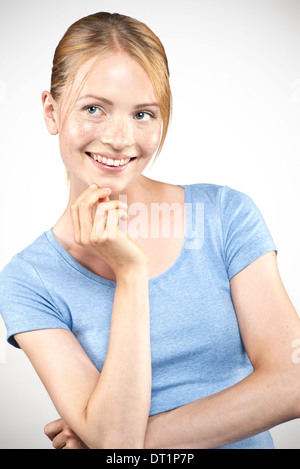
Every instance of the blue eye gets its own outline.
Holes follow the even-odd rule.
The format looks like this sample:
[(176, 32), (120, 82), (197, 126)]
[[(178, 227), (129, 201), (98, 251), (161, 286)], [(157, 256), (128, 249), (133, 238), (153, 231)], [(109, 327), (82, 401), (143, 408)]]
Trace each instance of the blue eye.
[(95, 106), (89, 106), (88, 105), (87, 110), (89, 113), (89, 114), (93, 115), (97, 112), (98, 108)]
[(99, 106), (95, 105), (91, 104), (93, 105), (87, 105), (82, 108), (82, 112), (83, 111), (89, 115), (92, 116), (100, 116), (100, 114), (102, 110)]
[[(142, 111), (140, 112), (139, 112), (135, 114), (135, 118), (140, 121), (145, 121), (150, 119), (151, 118), (150, 114)], [(146, 116), (146, 120), (145, 118)]]

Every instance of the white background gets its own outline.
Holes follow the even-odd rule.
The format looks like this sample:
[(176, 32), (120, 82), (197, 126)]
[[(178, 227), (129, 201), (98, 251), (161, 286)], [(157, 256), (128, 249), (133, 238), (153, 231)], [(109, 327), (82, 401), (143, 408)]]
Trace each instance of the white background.
[[(162, 153), (152, 169), (144, 173), (155, 179), (177, 184), (205, 182), (231, 186), (250, 195), (262, 212), (278, 248), (278, 262), (283, 281), (296, 310), (300, 312), (300, 254), (298, 245), (300, 237), (299, 133), (300, 125), (300, 2), (296, 0), (153, 0), (105, 0), (101, 1), (57, 0), (46, 2), (35, 0), (2, 0), (0, 10), (1, 61), (0, 66), (0, 131), (1, 135), (0, 172), (0, 270), (13, 256), (55, 223), (64, 209), (67, 199), (64, 169), (60, 159), (57, 138), (47, 134), (42, 115), (41, 92), (49, 88), (52, 59), (55, 47), (69, 25), (81, 17), (101, 10), (126, 14), (147, 23), (164, 43), (169, 60), (174, 101), (173, 121)], [(5, 344), (5, 330), (0, 321), (0, 448), (50, 448), (50, 444), (43, 434), (44, 424), (58, 417), (47, 394), (23, 352)], [(271, 431), (277, 448), (300, 448), (300, 421), (296, 420), (279, 426)]]

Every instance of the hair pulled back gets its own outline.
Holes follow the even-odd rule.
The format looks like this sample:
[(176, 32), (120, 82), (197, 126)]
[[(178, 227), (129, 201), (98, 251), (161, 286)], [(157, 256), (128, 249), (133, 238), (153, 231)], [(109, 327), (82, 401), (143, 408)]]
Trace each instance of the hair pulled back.
[(137, 61), (147, 72), (154, 86), (163, 122), (163, 127), (161, 140), (157, 155), (160, 153), (167, 133), (172, 110), (172, 99), (169, 81), (169, 70), (168, 63), (164, 48), (158, 37), (143, 23), (130, 17), (116, 13), (99, 12), (85, 17), (77, 21), (69, 27), (57, 46), (54, 54), (51, 81), (51, 93), (56, 102), (60, 99), (64, 91), (72, 82), (79, 68), (87, 61), (92, 58), (96, 59), (113, 52), (124, 51)]

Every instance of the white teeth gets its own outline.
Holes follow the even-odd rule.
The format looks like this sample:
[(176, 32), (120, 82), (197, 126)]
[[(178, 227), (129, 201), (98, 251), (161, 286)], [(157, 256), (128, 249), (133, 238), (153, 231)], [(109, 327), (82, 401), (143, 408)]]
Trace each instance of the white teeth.
[(97, 155), (92, 153), (90, 154), (93, 159), (98, 161), (109, 166), (113, 166), (116, 167), (121, 166), (127, 164), (130, 160), (130, 158), (126, 159), (120, 159), (122, 160), (103, 157), (102, 157), (99, 155)]

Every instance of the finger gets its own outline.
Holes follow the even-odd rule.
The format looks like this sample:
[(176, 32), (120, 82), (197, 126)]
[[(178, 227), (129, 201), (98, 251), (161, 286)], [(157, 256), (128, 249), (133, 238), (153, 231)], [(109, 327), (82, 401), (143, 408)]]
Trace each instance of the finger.
[(122, 209), (120, 209), (119, 212), (119, 220), (118, 224), (119, 228), (119, 235), (126, 236), (128, 235), (128, 222), (129, 216), (127, 212)]
[(109, 188), (100, 188), (95, 185), (84, 191), (76, 201), (71, 207), (71, 214), (73, 225), (75, 241), (79, 243), (84, 240), (85, 236), (88, 236), (92, 228), (93, 218), (93, 206), (101, 199), (108, 201), (108, 196), (111, 191)]
[(77, 199), (76, 204), (80, 207), (85, 207), (89, 208), (96, 204), (97, 202), (102, 201), (109, 201), (108, 195), (109, 196), (111, 192), (112, 191), (108, 188), (99, 188), (95, 189), (91, 189), (90, 191), (86, 191)]
[(120, 219), (127, 220), (129, 219), (129, 214), (128, 216), (127, 210), (120, 208), (119, 210), (118, 208), (119, 216), (119, 221)]
[(96, 219), (96, 216), (100, 216), (107, 215), (108, 211), (114, 209), (122, 209), (126, 210), (128, 209), (128, 205), (124, 202), (117, 200), (109, 200), (111, 201), (107, 201), (99, 203), (96, 210), (95, 217)]
[(66, 439), (63, 433), (64, 432), (61, 432), (53, 438), (52, 442), (52, 446), (56, 449), (62, 449), (65, 447), (66, 443)]
[(122, 208), (125, 210), (129, 209), (128, 208), (128, 205), (120, 200), (107, 200), (109, 201), (102, 202), (101, 201), (97, 207), (97, 213), (107, 212), (109, 210), (118, 208)]
[(54, 447), (57, 449), (62, 449), (71, 442), (75, 442), (79, 439), (78, 438), (77, 436), (69, 426), (63, 422), (64, 423), (63, 428), (63, 430), (54, 437), (52, 442)]
[[(119, 219), (127, 220), (129, 218), (127, 214), (127, 204), (118, 204), (118, 201), (112, 201), (108, 204), (104, 203), (98, 205), (94, 221), (94, 225), (93, 230), (99, 238), (103, 237), (105, 231), (107, 230), (108, 214), (111, 213), (109, 222), (108, 226), (110, 227), (111, 236), (115, 233), (114, 229), (118, 224)], [(119, 206), (117, 205), (121, 205), (121, 208), (114, 208)]]
[(76, 203), (81, 203), (87, 197), (96, 195), (96, 199), (97, 201), (97, 196), (100, 198), (104, 198), (108, 196), (111, 192), (111, 189), (106, 187), (106, 188), (101, 187), (97, 186), (99, 185), (93, 184), (81, 193), (81, 195), (76, 199)]
[(65, 424), (63, 420), (62, 419), (58, 419), (54, 421), (47, 424), (44, 428), (44, 432), (48, 438), (52, 441), (55, 436), (63, 430)]
[(69, 449), (88, 449), (86, 446), (78, 437), (74, 436), (74, 437), (67, 440), (65, 445), (62, 449), (64, 450)]
[(125, 202), (121, 202), (117, 200), (112, 201), (99, 203), (97, 207), (94, 219), (94, 225), (93, 229), (96, 233), (98, 236), (102, 237), (103, 234), (105, 230), (107, 219), (107, 215), (110, 210), (121, 209), (125, 211), (127, 210), (127, 205)]
[(120, 237), (121, 234), (120, 229), (120, 219), (126, 220), (128, 219), (128, 215), (125, 209), (120, 208), (122, 209), (109, 210), (108, 212), (105, 229), (106, 233), (109, 238), (113, 238)]
[(106, 223), (105, 232), (106, 230), (106, 235), (111, 238), (116, 238), (117, 236), (117, 227), (119, 218), (118, 215), (118, 211), (116, 210), (109, 210), (108, 213)]

